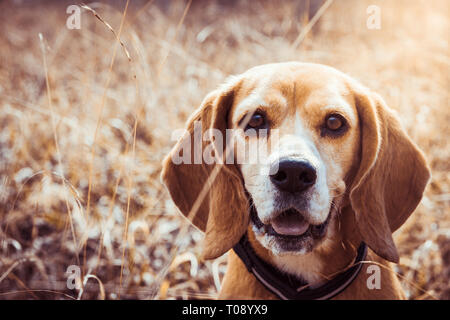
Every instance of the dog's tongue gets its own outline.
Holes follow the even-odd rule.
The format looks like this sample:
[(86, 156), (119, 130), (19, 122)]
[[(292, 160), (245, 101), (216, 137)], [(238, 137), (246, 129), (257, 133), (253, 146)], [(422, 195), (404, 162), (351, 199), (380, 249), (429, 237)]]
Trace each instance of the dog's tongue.
[(304, 234), (308, 230), (309, 224), (301, 215), (300, 213), (296, 212), (289, 211), (280, 215), (271, 222), (272, 227), (278, 234), (294, 236), (298, 236)]

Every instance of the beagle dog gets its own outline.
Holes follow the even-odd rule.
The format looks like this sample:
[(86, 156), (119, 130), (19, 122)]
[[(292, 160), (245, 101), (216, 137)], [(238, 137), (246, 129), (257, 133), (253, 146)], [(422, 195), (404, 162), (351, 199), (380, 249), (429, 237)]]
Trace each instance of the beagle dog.
[[(343, 73), (324, 65), (294, 62), (260, 65), (230, 79), (218, 89), (209, 94), (188, 121), (186, 131), (163, 162), (162, 179), (179, 211), (204, 233), (203, 258), (214, 259), (229, 251), (228, 266), (219, 295), (219, 299), (267, 299), (286, 298), (279, 286), (292, 286), (289, 282), (299, 281), (306, 286), (296, 291), (311, 290), (310, 298), (357, 299), (401, 299), (405, 296), (389, 262), (398, 263), (399, 257), (392, 235), (406, 220), (417, 207), (430, 176), (430, 172), (423, 154), (407, 135), (393, 112), (378, 95)], [(246, 161), (249, 145), (256, 142), (267, 148), (263, 161)], [(318, 288), (327, 288), (327, 284), (339, 278), (340, 290), (327, 289), (325, 295), (316, 295)], [(189, 161), (208, 152), (218, 161)], [(217, 137), (226, 135), (232, 129), (234, 140), (224, 143)], [(216, 134), (213, 140), (208, 134), (212, 129)], [(378, 276), (374, 286), (371, 276)], [(174, 161), (181, 158), (188, 161)]]

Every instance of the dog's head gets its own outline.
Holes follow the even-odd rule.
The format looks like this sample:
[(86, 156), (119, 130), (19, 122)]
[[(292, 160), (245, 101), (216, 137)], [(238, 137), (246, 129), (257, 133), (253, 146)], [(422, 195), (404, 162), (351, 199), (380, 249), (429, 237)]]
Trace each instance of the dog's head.
[[(429, 177), (429, 172), (423, 154), (408, 137), (396, 118), (379, 96), (338, 71), (321, 65), (297, 63), (282, 63), (256, 67), (239, 76), (233, 78), (220, 88), (207, 96), (200, 107), (188, 121), (187, 131), (164, 161), (162, 178), (178, 208), (196, 227), (205, 232), (204, 255), (208, 259), (220, 256), (238, 242), (250, 224), (257, 240), (274, 255), (302, 255), (312, 252), (334, 233), (353, 229), (337, 227), (344, 221), (339, 213), (346, 207), (358, 236), (377, 254), (390, 261), (398, 262), (398, 254), (391, 234), (403, 224), (419, 203)], [(250, 161), (252, 153), (258, 152), (257, 161)]]

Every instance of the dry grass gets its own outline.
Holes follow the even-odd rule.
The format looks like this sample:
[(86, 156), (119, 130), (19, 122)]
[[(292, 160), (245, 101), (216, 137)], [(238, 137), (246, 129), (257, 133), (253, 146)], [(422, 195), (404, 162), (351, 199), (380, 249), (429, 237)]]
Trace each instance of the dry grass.
[[(231, 74), (239, 73), (255, 65), (278, 61), (299, 60), (328, 64), (348, 73), (380, 93), (400, 114), (409, 133), (427, 154), (433, 173), (433, 179), (421, 204), (408, 222), (396, 235), (402, 262), (397, 268), (409, 299), (431, 298), (421, 290), (438, 298), (450, 299), (450, 185), (449, 108), (450, 62), (448, 43), (450, 3), (446, 0), (437, 1), (365, 1), (335, 1), (296, 48), (292, 46), (307, 22), (290, 2), (272, 4), (266, 1), (235, 1), (234, 7), (223, 3), (195, 1), (187, 9), (187, 2), (177, 1), (170, 4), (133, 2), (124, 16), (125, 2), (114, 1), (115, 5), (91, 5), (104, 22), (83, 9), (81, 30), (68, 30), (65, 25), (67, 3), (40, 1), (18, 5), (15, 0), (0, 2), (0, 241), (0, 298), (63, 299), (84, 298), (214, 298), (226, 267), (224, 256), (214, 261), (199, 261), (201, 234), (192, 228), (178, 236), (187, 223), (178, 214), (159, 181), (160, 162), (172, 145), (171, 131), (180, 127), (206, 94)], [(84, 290), (68, 290), (66, 284), (68, 265), (83, 266)], [(369, 4), (380, 5), (382, 17), (382, 30), (368, 30), (366, 9)], [(171, 260), (174, 245), (177, 249)]]

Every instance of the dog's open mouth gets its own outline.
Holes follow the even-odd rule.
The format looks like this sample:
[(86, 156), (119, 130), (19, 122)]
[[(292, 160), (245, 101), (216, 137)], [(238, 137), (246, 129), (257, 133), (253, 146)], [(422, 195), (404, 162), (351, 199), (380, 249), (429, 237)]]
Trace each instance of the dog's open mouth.
[(307, 231), (309, 227), (309, 223), (305, 220), (301, 214), (294, 209), (288, 209), (279, 215), (271, 222), (271, 226), (275, 233), (285, 236), (301, 236)]
[(291, 208), (282, 212), (268, 224), (264, 224), (258, 217), (256, 210), (252, 210), (251, 216), (252, 220), (256, 227), (263, 229), (269, 235), (275, 236), (287, 240), (295, 240), (304, 238), (310, 236), (316, 239), (323, 237), (325, 235), (330, 216), (330, 213), (324, 223), (318, 225), (310, 224), (303, 216), (300, 212), (293, 208)]

